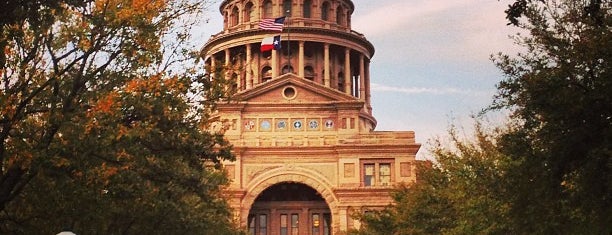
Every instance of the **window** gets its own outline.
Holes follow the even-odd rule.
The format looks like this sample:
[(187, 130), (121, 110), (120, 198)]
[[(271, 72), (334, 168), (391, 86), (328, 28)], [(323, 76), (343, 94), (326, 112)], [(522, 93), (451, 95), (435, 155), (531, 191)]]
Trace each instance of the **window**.
[(285, 65), (282, 69), (282, 74), (292, 73), (293, 71), (293, 69), (291, 65)]
[(306, 66), (304, 67), (304, 71), (305, 75), (304, 73), (305, 78), (312, 81), (313, 80), (314, 80), (315, 75), (314, 70), (312, 66)]
[(272, 2), (268, 0), (269, 1), (265, 1), (263, 5), (264, 7), (264, 18), (272, 18), (273, 6)]
[(249, 215), (248, 222), (248, 234), (251, 235), (255, 235), (256, 223), (256, 219), (255, 215)]
[(265, 66), (262, 70), (261, 72), (262, 76), (262, 81), (265, 81), (263, 82), (270, 80), (272, 77), (272, 68), (268, 66)]
[(339, 72), (337, 76), (338, 78), (338, 90), (342, 92), (345, 92), (344, 73), (340, 72), (340, 74)]
[(288, 235), (288, 218), (287, 214), (281, 214), (280, 221), (280, 235)]
[(336, 10), (336, 23), (339, 25), (343, 25), (343, 9), (342, 7), (338, 7)]
[(232, 10), (231, 17), (230, 15), (231, 19), (230, 25), (232, 26), (234, 26), (238, 25), (239, 13), (238, 7), (234, 7)]
[(329, 213), (322, 213), (316, 212), (311, 214), (311, 220), (310, 224), (311, 228), (311, 235), (330, 235), (331, 231), (330, 227), (331, 221), (331, 214)]
[(249, 22), (253, 22), (255, 21), (254, 6), (252, 2), (248, 2), (245, 7), (244, 14), (244, 19), (242, 20)]
[(390, 186), (392, 182), (393, 174), (392, 160), (367, 160), (362, 162), (362, 176), (363, 186), (369, 187), (370, 186)]
[(325, 21), (327, 21), (329, 18), (329, 12), (330, 6), (329, 2), (324, 2), (321, 7), (321, 19)]
[(291, 234), (294, 235), (298, 235), (299, 233), (299, 229), (298, 227), (299, 223), (299, 219), (298, 214), (292, 214), (291, 217)]
[(323, 227), (324, 231), (323, 235), (330, 235), (331, 214), (327, 213), (324, 213), (323, 216)]
[(372, 186), (375, 184), (374, 179), (375, 176), (374, 171), (375, 164), (364, 164), (364, 186)]
[(312, 214), (312, 235), (319, 235), (320, 226), (321, 220), (320, 222), (319, 214)]
[(385, 186), (390, 185), (391, 177), (391, 170), (390, 163), (380, 163), (379, 166), (380, 171), (379, 172), (379, 176), (381, 185)]
[(263, 214), (262, 214), (260, 215), (259, 216), (259, 235), (266, 235), (267, 233), (267, 215)]
[(304, 0), (303, 7), (303, 17), (306, 18), (310, 18), (311, 16), (311, 12), (312, 4), (311, 0)]
[(283, 3), (283, 12), (285, 16), (289, 16), (289, 18), (292, 14), (292, 1), (290, 0), (284, 0)]

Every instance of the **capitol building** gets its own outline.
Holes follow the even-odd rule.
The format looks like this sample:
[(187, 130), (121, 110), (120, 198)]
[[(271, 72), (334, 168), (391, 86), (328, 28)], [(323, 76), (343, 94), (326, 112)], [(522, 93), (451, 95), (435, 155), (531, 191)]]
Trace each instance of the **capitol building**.
[[(351, 29), (351, 15), (356, 7), (351, 0), (224, 0), (219, 8), (224, 20), (224, 30), (212, 36), (201, 49), (209, 68), (224, 67), (223, 75), (232, 81), (230, 89), (235, 92), (230, 100), (218, 103), (218, 110), (212, 118), (224, 125), (225, 135), (232, 145), (236, 160), (223, 163), (231, 182), (224, 191), (236, 220), (242, 228), (255, 235), (337, 234), (359, 227), (360, 223), (352, 215), (382, 208), (393, 202), (389, 194), (396, 184), (415, 182), (415, 157), (420, 147), (413, 131), (375, 131), (377, 122), (372, 113), (370, 84), (372, 79), (370, 72), (370, 62), (375, 52), (374, 47), (363, 35)], [(275, 37), (276, 46), (263, 48), (267, 38)], [(261, 23), (267, 21), (272, 25), (281, 26), (279, 30), (262, 27)]]

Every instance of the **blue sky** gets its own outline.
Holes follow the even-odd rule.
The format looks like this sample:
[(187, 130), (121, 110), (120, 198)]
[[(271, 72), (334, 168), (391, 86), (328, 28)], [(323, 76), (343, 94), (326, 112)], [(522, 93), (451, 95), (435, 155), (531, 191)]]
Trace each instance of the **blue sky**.
[[(373, 113), (378, 122), (377, 130), (416, 131), (417, 142), (423, 143), (423, 147), (419, 154), (418, 158), (430, 158), (426, 150), (428, 140), (438, 136), (444, 137), (450, 123), (469, 128), (473, 125), (470, 115), (478, 112), (490, 103), (495, 92), (495, 84), (503, 78), (501, 73), (490, 60), (490, 55), (499, 52), (511, 53), (516, 50), (508, 36), (514, 33), (514, 29), (506, 25), (504, 11), (510, 0), (353, 0), (355, 11), (352, 16), (352, 29), (362, 33), (375, 47), (376, 51), (370, 65)], [(205, 40), (222, 29), (221, 15), (218, 11), (218, 3), (209, 11), (210, 21), (197, 36)]]

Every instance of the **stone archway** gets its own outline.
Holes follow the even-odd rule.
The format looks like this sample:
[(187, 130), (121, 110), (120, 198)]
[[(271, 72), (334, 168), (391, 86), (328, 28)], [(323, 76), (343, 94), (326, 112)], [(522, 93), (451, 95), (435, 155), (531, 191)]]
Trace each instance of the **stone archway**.
[(315, 190), (323, 199), (329, 208), (331, 213), (332, 221), (332, 228), (338, 228), (338, 221), (338, 201), (332, 190), (331, 183), (323, 176), (319, 173), (313, 170), (305, 168), (293, 166), (285, 166), (281, 167), (275, 168), (261, 174), (249, 182), (247, 186), (247, 191), (241, 203), (240, 220), (241, 227), (246, 227), (248, 222), (248, 215), (257, 197), (267, 189), (280, 183), (299, 183), (307, 186)]

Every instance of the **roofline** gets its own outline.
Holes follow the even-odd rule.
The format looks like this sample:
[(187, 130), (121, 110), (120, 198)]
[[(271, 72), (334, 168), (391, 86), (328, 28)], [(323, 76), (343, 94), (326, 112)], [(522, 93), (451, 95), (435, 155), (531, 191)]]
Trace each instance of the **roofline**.
[[(284, 27), (294, 33), (307, 33), (323, 35), (329, 36), (331, 32), (336, 35), (340, 38), (342, 38), (356, 42), (364, 46), (368, 53), (369, 59), (374, 56), (375, 49), (372, 43), (365, 38), (362, 34), (352, 30), (350, 34), (346, 32), (321, 28), (299, 27)], [(218, 44), (247, 36), (260, 35), (267, 35), (270, 33), (266, 31), (258, 29), (252, 29), (248, 30), (244, 30), (225, 34), (226, 33), (219, 33), (211, 37), (202, 48), (200, 52), (203, 55), (209, 51), (213, 47)]]

